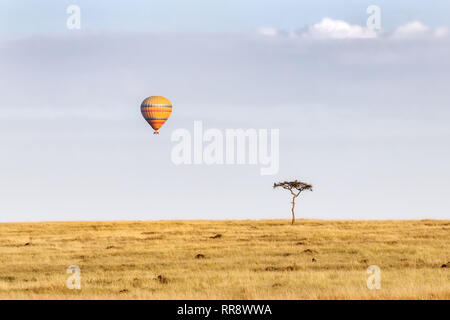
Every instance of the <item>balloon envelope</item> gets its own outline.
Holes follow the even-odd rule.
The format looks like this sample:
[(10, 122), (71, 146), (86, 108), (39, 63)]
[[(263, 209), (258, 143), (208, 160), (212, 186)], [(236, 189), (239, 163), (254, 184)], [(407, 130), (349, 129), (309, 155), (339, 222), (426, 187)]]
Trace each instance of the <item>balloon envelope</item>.
[(161, 96), (151, 96), (143, 100), (141, 104), (141, 113), (145, 119), (155, 131), (154, 134), (158, 134), (158, 131), (165, 122), (169, 118), (172, 111), (172, 105), (170, 101), (166, 98)]

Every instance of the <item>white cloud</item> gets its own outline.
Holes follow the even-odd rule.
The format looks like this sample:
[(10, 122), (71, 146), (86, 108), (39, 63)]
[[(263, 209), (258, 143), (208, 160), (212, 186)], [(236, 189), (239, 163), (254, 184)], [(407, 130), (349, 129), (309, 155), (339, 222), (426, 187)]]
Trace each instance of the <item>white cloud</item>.
[(392, 35), (393, 38), (409, 38), (421, 36), (425, 36), (430, 30), (430, 28), (419, 21), (413, 21), (401, 26), (400, 26), (396, 29), (395, 30)]
[(265, 36), (275, 36), (279, 34), (278, 30), (276, 28), (270, 27), (262, 27), (258, 29), (258, 33)]
[(259, 34), (266, 36), (279, 36), (279, 35), (295, 37), (301, 37), (317, 39), (352, 39), (375, 38), (378, 36), (377, 32), (366, 27), (362, 27), (358, 25), (352, 25), (345, 21), (341, 20), (336, 20), (329, 18), (323, 18), (322, 20), (299, 31), (295, 32), (285, 32), (272, 27), (263, 27), (258, 29)]
[(446, 27), (438, 27), (433, 29), (423, 23), (419, 21), (413, 21), (406, 24), (400, 26), (392, 33), (391, 37), (395, 39), (401, 39), (424, 38), (428, 38), (432, 37), (437, 38), (442, 38), (446, 37), (450, 34), (450, 30)]
[(341, 20), (336, 20), (329, 18), (323, 18), (321, 21), (310, 26), (301, 35), (316, 38), (346, 39), (367, 38), (377, 38), (377, 33), (373, 30), (357, 25), (352, 25), (345, 21)]
[(439, 27), (434, 30), (433, 35), (438, 38), (441, 38), (446, 37), (450, 34), (450, 30), (446, 27)]
[[(383, 37), (383, 34), (371, 29), (357, 25), (353, 25), (343, 20), (337, 20), (325, 17), (318, 22), (308, 26), (296, 32), (292, 31), (288, 32), (271, 27), (262, 27), (258, 29), (259, 34), (272, 37), (279, 36), (297, 37), (315, 39), (366, 39)], [(398, 27), (389, 35), (384, 36), (396, 39), (425, 38), (426, 37), (443, 38), (450, 35), (450, 29), (446, 27), (431, 28), (420, 21), (412, 21)]]

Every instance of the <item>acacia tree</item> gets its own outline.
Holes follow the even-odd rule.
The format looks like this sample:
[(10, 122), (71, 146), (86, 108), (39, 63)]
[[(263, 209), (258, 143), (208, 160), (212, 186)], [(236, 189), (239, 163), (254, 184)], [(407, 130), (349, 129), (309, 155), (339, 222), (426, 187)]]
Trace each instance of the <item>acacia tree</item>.
[(295, 222), (295, 211), (294, 213), (295, 205), (295, 199), (299, 196), (301, 192), (305, 190), (309, 190), (312, 191), (312, 185), (296, 180), (294, 181), (287, 181), (276, 183), (274, 183), (273, 188), (281, 187), (287, 190), (289, 190), (293, 197), (292, 204), (292, 224), (296, 223)]

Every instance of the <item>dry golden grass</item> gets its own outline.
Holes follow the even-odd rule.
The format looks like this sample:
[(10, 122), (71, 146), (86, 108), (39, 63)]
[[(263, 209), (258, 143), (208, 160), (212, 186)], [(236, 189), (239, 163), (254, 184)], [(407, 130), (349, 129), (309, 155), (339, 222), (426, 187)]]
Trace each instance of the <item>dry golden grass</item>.
[[(338, 221), (300, 220), (292, 227), (287, 220), (263, 220), (259, 221), (191, 221), (117, 222), (0, 223), (0, 299), (450, 299), (450, 268), (442, 268), (450, 259), (450, 221), (423, 220), (419, 221)], [(66, 267), (77, 264), (81, 269), (82, 290), (66, 289)], [(378, 265), (381, 269), (381, 290), (368, 290), (366, 286), (366, 269), (368, 265)], [(220, 233), (221, 237), (211, 238)]]

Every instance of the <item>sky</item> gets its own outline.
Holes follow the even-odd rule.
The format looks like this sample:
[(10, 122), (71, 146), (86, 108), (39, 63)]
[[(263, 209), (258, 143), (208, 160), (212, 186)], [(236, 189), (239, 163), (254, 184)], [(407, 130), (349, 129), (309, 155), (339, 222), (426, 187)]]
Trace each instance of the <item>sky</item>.
[[(435, 1), (431, 7), (422, 1), (180, 1), (68, 1), (10, 1), (0, 1), (0, 151), (0, 221), (219, 219), (290, 218), (290, 194), (284, 190), (272, 189), (273, 182), (297, 179), (313, 184), (313, 191), (302, 194), (296, 202), (297, 218), (340, 219), (449, 219), (450, 197), (449, 99), (450, 95), (450, 35), (447, 15), (450, 11), (449, 1)], [(261, 176), (256, 165), (175, 165), (171, 159), (171, 133), (180, 127), (193, 131), (194, 121), (202, 121), (205, 128), (232, 129), (280, 129), (280, 167), (277, 175)], [(156, 136), (140, 114), (140, 102), (150, 95), (163, 95), (174, 104), (171, 117)], [(69, 30), (66, 26), (67, 6), (77, 4), (81, 11), (81, 29)], [(368, 5), (377, 5), (381, 10), (381, 29), (374, 31), (366, 27)]]

